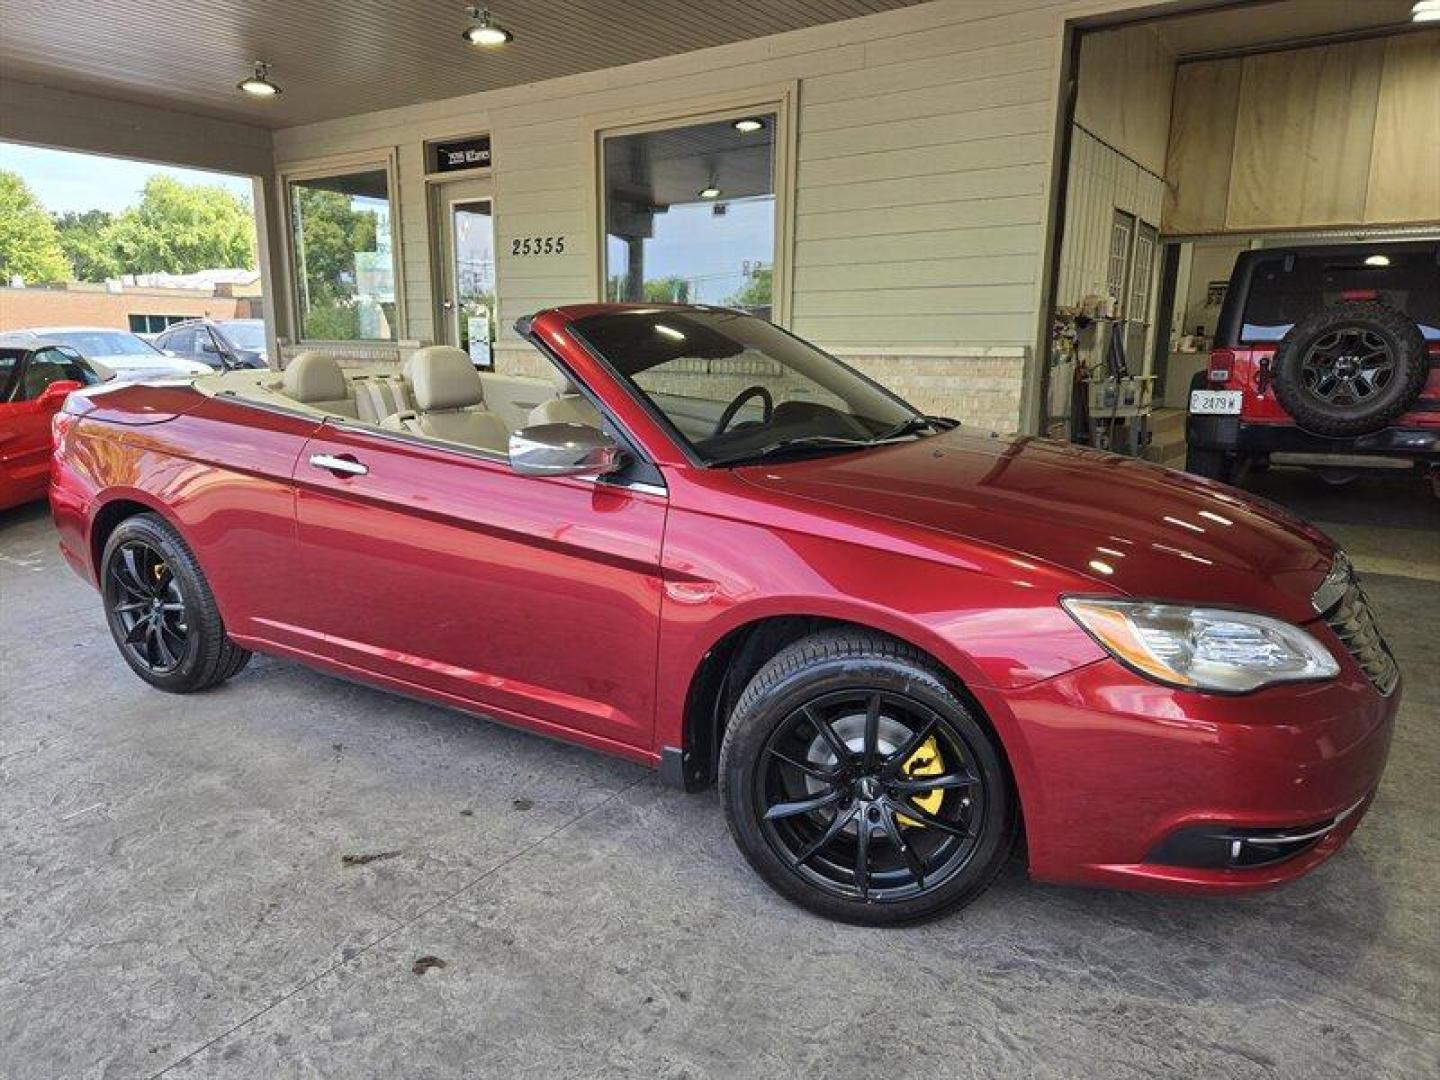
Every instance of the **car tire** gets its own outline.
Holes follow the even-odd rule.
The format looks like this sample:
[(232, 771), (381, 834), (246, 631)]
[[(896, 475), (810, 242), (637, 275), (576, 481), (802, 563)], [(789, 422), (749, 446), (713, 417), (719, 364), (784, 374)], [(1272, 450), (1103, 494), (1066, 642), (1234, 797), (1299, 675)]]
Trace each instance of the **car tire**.
[(111, 633), (123, 658), (141, 678), (158, 689), (173, 693), (188, 693), (208, 689), (236, 675), (248, 663), (251, 654), (228, 639), (216, 602), (196, 559), (176, 529), (157, 514), (144, 513), (123, 520), (108, 537), (101, 559), (101, 592)]
[[(987, 888), (1003, 867), (1015, 842), (1018, 814), (1014, 789), (997, 738), (953, 680), (920, 652), (885, 636), (860, 630), (838, 630), (811, 635), (783, 649), (755, 674), (732, 711), (719, 758), (719, 786), (728, 826), (745, 859), (776, 891), (799, 905), (831, 919), (872, 926), (908, 923), (934, 917), (967, 903)], [(802, 813), (795, 809), (818, 799), (821, 805)], [(945, 788), (925, 789), (930, 778)]]
[(1234, 457), (1225, 451), (1187, 447), (1186, 456), (1185, 471), (1193, 475), (1229, 484), (1233, 483), (1239, 471)]
[(1276, 397), (1300, 427), (1314, 434), (1333, 437), (1356, 436), (1384, 428), (1407, 410), (1420, 395), (1429, 374), (1429, 359), (1426, 341), (1415, 322), (1393, 307), (1377, 302), (1353, 302), (1334, 305), (1297, 322), (1282, 339), (1271, 363)]

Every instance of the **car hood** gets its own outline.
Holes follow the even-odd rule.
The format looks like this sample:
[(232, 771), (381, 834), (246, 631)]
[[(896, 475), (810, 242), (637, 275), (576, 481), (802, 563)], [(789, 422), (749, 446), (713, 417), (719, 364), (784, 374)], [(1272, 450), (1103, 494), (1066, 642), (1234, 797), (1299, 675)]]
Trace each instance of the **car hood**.
[(1068, 570), (1082, 579), (1076, 591), (1121, 591), (1134, 596), (1261, 610), (1299, 623), (1316, 616), (1309, 599), (1331, 565), (1335, 545), (1322, 533), (1278, 507), (1226, 487), (1126, 457), (1029, 437), (983, 437), (959, 431), (860, 452), (735, 470), (744, 481), (771, 490), (929, 529)]
[(100, 361), (121, 379), (169, 375), (211, 374), (214, 370), (203, 363), (162, 355), (132, 354), (118, 354), (104, 357)]

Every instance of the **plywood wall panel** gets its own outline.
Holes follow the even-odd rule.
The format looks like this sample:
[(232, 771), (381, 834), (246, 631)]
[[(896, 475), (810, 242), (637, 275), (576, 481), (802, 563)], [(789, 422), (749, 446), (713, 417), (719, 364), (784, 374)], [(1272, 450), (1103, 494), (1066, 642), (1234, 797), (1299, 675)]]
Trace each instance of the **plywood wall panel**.
[(1372, 223), (1440, 221), (1440, 32), (1397, 35), (1386, 42), (1376, 110), (1374, 143), (1365, 204), (1365, 220)]
[(1166, 232), (1179, 234), (1218, 231), (1224, 228), (1229, 194), (1236, 120), (1243, 62), (1236, 58), (1214, 62), (1185, 64), (1177, 68), (1168, 156), (1165, 171), (1166, 187), (1162, 226)]
[(1232, 230), (1336, 225), (1363, 221), (1375, 122), (1375, 110), (1385, 49), (1383, 38), (1312, 48), (1244, 57), (1225, 227)]
[(1170, 120), (1170, 105), (1176, 68), (1175, 58), (1152, 25), (1145, 25), (1086, 35), (1081, 41), (1078, 94), (1075, 111), (1076, 122), (1151, 171), (1159, 173), (1164, 169)]

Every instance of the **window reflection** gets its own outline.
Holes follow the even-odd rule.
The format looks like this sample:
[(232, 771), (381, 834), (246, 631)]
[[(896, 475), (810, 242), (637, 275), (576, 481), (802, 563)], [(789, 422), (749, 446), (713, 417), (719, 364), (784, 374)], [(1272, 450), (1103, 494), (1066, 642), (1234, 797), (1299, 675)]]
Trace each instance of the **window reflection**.
[(773, 264), (775, 247), (774, 114), (747, 114), (743, 117), (664, 130), (607, 137), (604, 142), (606, 258), (606, 295), (612, 301), (698, 303), (736, 307), (769, 320), (773, 315)]

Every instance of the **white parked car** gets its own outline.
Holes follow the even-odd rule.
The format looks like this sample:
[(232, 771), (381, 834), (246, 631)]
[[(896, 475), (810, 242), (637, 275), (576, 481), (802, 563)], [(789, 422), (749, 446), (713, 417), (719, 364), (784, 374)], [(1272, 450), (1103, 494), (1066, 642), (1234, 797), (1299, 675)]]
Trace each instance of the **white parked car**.
[(92, 364), (114, 373), (116, 379), (129, 382), (213, 374), (213, 368), (199, 362), (168, 355), (129, 331), (100, 327), (40, 327), (6, 333), (5, 338), (61, 344), (72, 348)]

